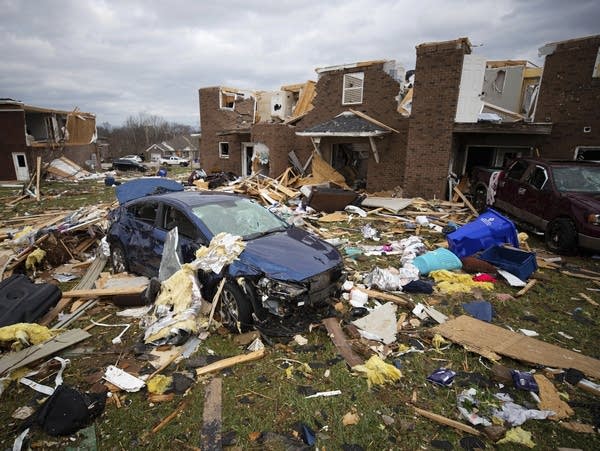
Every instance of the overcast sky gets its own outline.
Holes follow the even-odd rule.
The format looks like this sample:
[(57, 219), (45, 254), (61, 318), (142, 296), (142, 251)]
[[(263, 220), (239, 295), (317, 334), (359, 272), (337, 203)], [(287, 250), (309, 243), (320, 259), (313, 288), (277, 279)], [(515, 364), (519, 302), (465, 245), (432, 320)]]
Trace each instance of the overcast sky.
[(141, 113), (159, 116), (170, 122), (199, 126), (198, 89), (207, 86), (225, 85), (243, 89), (274, 90), (285, 84), (293, 84), (316, 78), (315, 68), (367, 60), (394, 59), (408, 69), (414, 68), (415, 48), (419, 43), (469, 37), (476, 53), (490, 59), (526, 59), (541, 65), (536, 51), (545, 43), (600, 33), (600, 1), (596, 0), (423, 0), (413, 1), (375, 0), (249, 0), (140, 0), (136, 1), (120, 0), (0, 0), (0, 97), (18, 100), (32, 105), (67, 110), (75, 108), (96, 114), (98, 123), (121, 125), (127, 117)]

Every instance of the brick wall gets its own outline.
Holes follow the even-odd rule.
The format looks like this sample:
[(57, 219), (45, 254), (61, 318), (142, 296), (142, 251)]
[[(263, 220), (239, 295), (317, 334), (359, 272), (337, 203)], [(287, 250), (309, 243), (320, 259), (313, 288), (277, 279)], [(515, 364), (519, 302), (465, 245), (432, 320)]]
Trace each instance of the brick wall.
[[(350, 109), (360, 111), (398, 131), (400, 133), (392, 133), (381, 139), (376, 139), (380, 162), (376, 163), (371, 152), (368, 161), (367, 190), (372, 192), (403, 185), (403, 174), (402, 167), (404, 163), (408, 125), (408, 119), (402, 117), (397, 111), (397, 98), (400, 88), (399, 83), (383, 71), (383, 62), (367, 66), (349, 69), (325, 72), (321, 74), (316, 85), (316, 96), (313, 102), (314, 108), (301, 120), (297, 124), (296, 129), (300, 131), (329, 120), (341, 113)], [(360, 105), (342, 105), (343, 77), (345, 73), (364, 72), (363, 101)], [(304, 162), (313, 149), (310, 139), (306, 137), (297, 137), (295, 147), (296, 152), (303, 156), (300, 161)], [(323, 138), (322, 145), (326, 145), (327, 138)], [(354, 141), (349, 138), (346, 142)]]
[[(540, 93), (535, 112), (535, 122), (553, 122), (551, 135), (545, 140), (541, 153), (544, 157), (551, 158), (572, 159), (576, 146), (600, 146), (600, 78), (591, 78), (600, 43), (600, 35), (558, 43), (553, 53), (546, 56), (540, 89)], [(584, 133), (584, 127), (591, 127), (590, 133)]]
[[(199, 89), (200, 120), (202, 131), (202, 138), (200, 142), (200, 166), (209, 173), (214, 172), (232, 172), (239, 175), (241, 171), (241, 143), (250, 141), (250, 133), (243, 134), (235, 133), (219, 136), (223, 131), (238, 129), (250, 129), (253, 117), (254, 101), (249, 99), (236, 102), (234, 109), (221, 109), (219, 101), (220, 91), (219, 86)], [(219, 142), (229, 142), (229, 158), (225, 159), (219, 157)]]
[(427, 198), (443, 198), (446, 193), (448, 169), (453, 145), (452, 133), (457, 104), (464, 55), (470, 53), (470, 44), (466, 38), (451, 41), (417, 45), (416, 70), (412, 110), (409, 124), (405, 166), (404, 167), (404, 192), (406, 196), (421, 196)]

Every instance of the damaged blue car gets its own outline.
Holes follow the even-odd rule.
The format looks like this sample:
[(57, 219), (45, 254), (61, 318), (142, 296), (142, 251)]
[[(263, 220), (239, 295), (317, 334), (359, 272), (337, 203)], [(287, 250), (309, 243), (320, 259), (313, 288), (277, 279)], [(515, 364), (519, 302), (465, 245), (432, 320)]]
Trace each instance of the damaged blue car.
[[(218, 274), (199, 273), (203, 297), (208, 300), (212, 300), (221, 279), (226, 278), (220, 297), (218, 309), (222, 323), (234, 330), (248, 329), (254, 323), (267, 321), (270, 314), (283, 318), (307, 306), (320, 304), (328, 300), (339, 288), (343, 280), (343, 264), (341, 255), (335, 247), (315, 236), (286, 222), (253, 200), (236, 194), (183, 191), (141, 196), (139, 190), (126, 190), (129, 183), (122, 185), (121, 195), (117, 192), (121, 205), (111, 213), (107, 239), (111, 248), (111, 262), (115, 272), (128, 271), (152, 277), (157, 277), (167, 234), (173, 227), (178, 227), (180, 262), (191, 262), (195, 257), (195, 251), (201, 246), (207, 246), (215, 235), (225, 232), (242, 237), (246, 245), (239, 258)], [(145, 182), (150, 186), (155, 182)], [(166, 180), (157, 183), (170, 183)]]

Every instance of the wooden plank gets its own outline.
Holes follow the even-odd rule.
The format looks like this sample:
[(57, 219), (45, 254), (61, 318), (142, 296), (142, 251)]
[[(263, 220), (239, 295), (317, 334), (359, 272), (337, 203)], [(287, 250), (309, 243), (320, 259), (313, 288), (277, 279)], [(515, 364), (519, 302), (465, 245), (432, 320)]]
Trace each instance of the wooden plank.
[(390, 301), (398, 305), (406, 307), (414, 307), (414, 304), (410, 301), (400, 297), (400, 296), (395, 295), (370, 289), (363, 288), (356, 286), (355, 288), (360, 291), (365, 293), (371, 297), (382, 300)]
[(336, 318), (327, 318), (322, 321), (328, 332), (329, 336), (340, 354), (351, 368), (357, 365), (360, 365), (364, 363), (363, 359), (353, 351), (346, 337), (339, 324), (339, 320)]
[(537, 280), (536, 279), (532, 279), (527, 282), (527, 283), (520, 291), (515, 294), (515, 297), (519, 297), (522, 296), (528, 292), (537, 282)]
[(41, 160), (42, 162), (41, 156), (37, 156), (36, 162), (37, 166), (36, 171), (36, 199), (39, 203), (40, 199), (40, 185), (41, 165)]
[(420, 415), (444, 425), (449, 426), (458, 430), (471, 434), (475, 436), (479, 436), (481, 432), (476, 429), (463, 423), (453, 420), (447, 418), (438, 414), (415, 407), (413, 407), (416, 413)]
[(460, 190), (457, 186), (454, 186), (454, 191), (474, 214), (479, 217), (479, 213)]
[(80, 329), (71, 329), (43, 343), (26, 348), (18, 352), (10, 353), (0, 359), (0, 375), (6, 372), (10, 372), (56, 353), (91, 336), (89, 333)]
[(224, 369), (235, 365), (239, 363), (244, 363), (262, 358), (265, 354), (265, 348), (245, 354), (223, 359), (208, 365), (196, 369), (197, 376), (205, 375), (206, 374)]
[(68, 291), (63, 293), (63, 297), (69, 297), (88, 298), (106, 296), (113, 296), (131, 294), (139, 294), (143, 292), (146, 288), (145, 286), (136, 286), (134, 287), (108, 288), (102, 289), (88, 289), (74, 290)]
[(65, 297), (63, 296), (54, 308), (48, 312), (42, 318), (39, 322), (40, 325), (47, 326), (68, 306), (73, 299), (70, 297)]
[(221, 440), (222, 420), (222, 408), (221, 404), (222, 392), (222, 378), (213, 378), (206, 387), (205, 392), (205, 401), (203, 411), (203, 424), (201, 432), (201, 449), (207, 451), (220, 451), (222, 448)]
[(431, 329), (432, 334), (438, 333), (448, 339), (482, 355), (486, 352), (498, 354), (531, 364), (535, 364), (557, 368), (574, 368), (593, 378), (600, 378), (600, 360), (595, 359), (570, 350), (565, 349), (509, 330), (462, 314), (457, 318), (448, 321)]

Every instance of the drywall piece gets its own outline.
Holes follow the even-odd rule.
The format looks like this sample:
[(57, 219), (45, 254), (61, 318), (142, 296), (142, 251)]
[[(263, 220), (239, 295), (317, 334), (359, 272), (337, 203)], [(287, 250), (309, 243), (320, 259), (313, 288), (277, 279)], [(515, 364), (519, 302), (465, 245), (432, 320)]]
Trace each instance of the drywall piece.
[(136, 392), (145, 386), (145, 382), (142, 380), (134, 376), (115, 366), (111, 365), (106, 368), (103, 378), (110, 383), (128, 392)]
[(471, 351), (487, 356), (495, 353), (501, 355), (532, 364), (537, 364), (557, 368), (574, 368), (593, 378), (600, 378), (600, 360), (595, 359), (521, 334), (476, 319), (468, 316), (463, 315), (446, 322), (431, 329), (432, 333), (438, 333), (444, 337), (467, 348)]
[(352, 322), (356, 327), (360, 329), (361, 333), (365, 338), (370, 339), (381, 340), (385, 344), (393, 343), (396, 339), (396, 316), (397, 306), (390, 301), (376, 308), (370, 314)]
[(361, 202), (361, 206), (376, 208), (384, 208), (393, 212), (396, 213), (401, 210), (402, 210), (408, 206), (412, 203), (413, 199), (398, 198), (386, 197), (367, 197)]
[(26, 348), (21, 351), (9, 354), (0, 359), (0, 375), (7, 372), (20, 368), (38, 360), (54, 354), (91, 336), (89, 333), (81, 329), (72, 329), (45, 342), (37, 345)]

